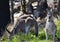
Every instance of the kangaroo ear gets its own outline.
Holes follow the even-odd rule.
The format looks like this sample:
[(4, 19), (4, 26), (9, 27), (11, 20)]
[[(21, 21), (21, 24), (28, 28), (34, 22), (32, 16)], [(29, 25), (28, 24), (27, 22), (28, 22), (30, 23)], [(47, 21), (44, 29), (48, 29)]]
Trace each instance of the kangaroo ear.
[(48, 15), (50, 11), (49, 9), (46, 9), (47, 13)]
[(46, 9), (47, 13), (49, 10), (50, 9)]

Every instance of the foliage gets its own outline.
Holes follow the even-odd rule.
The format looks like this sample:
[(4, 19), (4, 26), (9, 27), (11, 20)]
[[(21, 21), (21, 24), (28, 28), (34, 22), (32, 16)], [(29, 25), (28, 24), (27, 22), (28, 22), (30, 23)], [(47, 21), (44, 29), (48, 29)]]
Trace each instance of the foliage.
[(57, 26), (57, 33), (56, 34), (59, 39), (60, 37), (60, 21), (57, 21), (55, 22)]

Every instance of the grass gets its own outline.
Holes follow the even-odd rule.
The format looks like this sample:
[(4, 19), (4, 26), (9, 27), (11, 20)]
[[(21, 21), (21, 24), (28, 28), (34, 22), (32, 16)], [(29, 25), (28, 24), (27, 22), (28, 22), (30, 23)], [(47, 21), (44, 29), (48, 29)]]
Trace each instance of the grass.
[[(1, 42), (53, 42), (51, 40), (46, 40), (44, 39), (44, 40), (40, 40), (39, 37), (32, 36), (30, 35), (30, 37), (28, 37), (26, 35), (20, 35), (20, 36), (19, 35), (15, 35), (11, 40), (10, 39), (6, 39), (1, 41)], [(22, 36), (20, 37), (20, 36)], [(21, 37), (23, 37), (21, 38)]]
[[(45, 40), (46, 36), (45, 38), (45, 32), (44, 31), (40, 31), (38, 35), (38, 37), (37, 37), (34, 35), (32, 33), (27, 36), (28, 35), (23, 34), (19, 35), (18, 33), (18, 35), (14, 35), (12, 39), (11, 40), (9, 39), (4, 39), (0, 42), (52, 42), (51, 37), (52, 36), (49, 36), (49, 40)], [(56, 34), (59, 39), (60, 37), (60, 21), (55, 21), (55, 23), (57, 26), (57, 33)]]

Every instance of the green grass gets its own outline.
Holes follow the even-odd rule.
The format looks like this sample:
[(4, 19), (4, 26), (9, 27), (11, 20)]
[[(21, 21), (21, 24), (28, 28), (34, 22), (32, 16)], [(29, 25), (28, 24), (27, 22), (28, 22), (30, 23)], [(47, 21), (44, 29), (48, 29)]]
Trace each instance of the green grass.
[[(11, 41), (10, 39), (6, 39), (1, 41), (1, 42), (22, 42), (23, 40), (24, 42), (53, 42), (51, 40), (41, 40), (39, 38), (34, 36), (34, 37), (31, 36), (31, 37), (24, 36), (24, 35), (22, 36), (21, 35), (19, 36), (19, 35), (15, 35), (12, 39)], [(23, 37), (21, 38), (21, 37)], [(21, 37), (20, 36), (21, 36)]]
[[(14, 35), (12, 39), (11, 40), (9, 39), (4, 39), (0, 42), (52, 42), (50, 34), (49, 36), (49, 40), (45, 40), (46, 36), (45, 38), (45, 32), (44, 31), (40, 31), (38, 35), (38, 37), (37, 37), (31, 33), (31, 34), (28, 35), (28, 36), (24, 34), (19, 35), (18, 33), (18, 35)], [(59, 39), (60, 37), (60, 21), (55, 21), (55, 23), (57, 26), (57, 33), (56, 34)]]

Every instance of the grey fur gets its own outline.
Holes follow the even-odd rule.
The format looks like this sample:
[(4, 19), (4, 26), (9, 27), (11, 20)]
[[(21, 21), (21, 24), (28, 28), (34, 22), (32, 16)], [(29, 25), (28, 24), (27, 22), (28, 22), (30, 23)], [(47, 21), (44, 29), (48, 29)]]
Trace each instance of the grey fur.
[(45, 30), (46, 36), (46, 40), (48, 40), (48, 35), (51, 35), (54, 42), (55, 42), (55, 40), (56, 28), (57, 28), (53, 20), (53, 15), (52, 10), (48, 10), (47, 18), (46, 23)]

